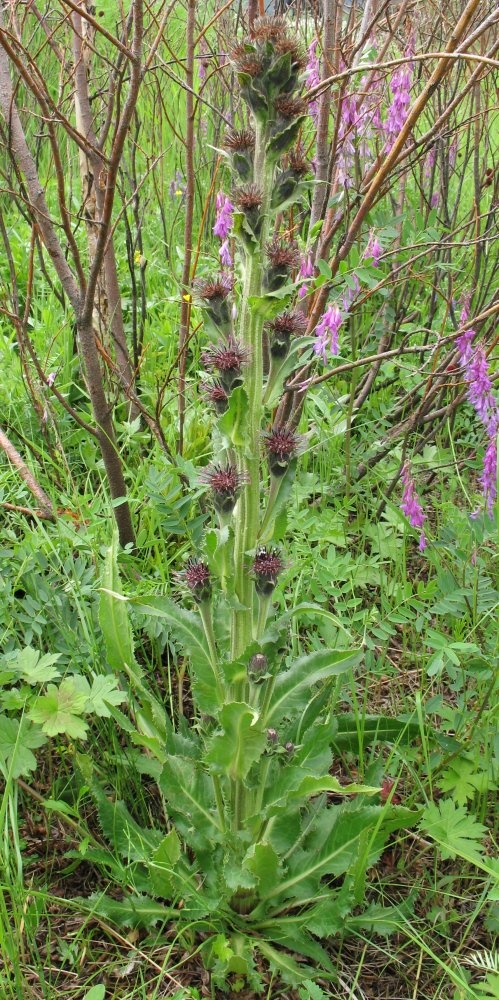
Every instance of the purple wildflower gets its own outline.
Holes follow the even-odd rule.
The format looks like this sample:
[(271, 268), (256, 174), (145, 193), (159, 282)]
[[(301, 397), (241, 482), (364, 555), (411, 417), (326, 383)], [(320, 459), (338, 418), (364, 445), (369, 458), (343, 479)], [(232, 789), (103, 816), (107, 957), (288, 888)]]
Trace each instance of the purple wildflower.
[(233, 225), (233, 217), (234, 207), (228, 197), (222, 192), (218, 192), (216, 199), (216, 218), (213, 230), (213, 234), (222, 240), (226, 240)]
[(480, 419), (489, 432), (497, 419), (496, 403), (492, 391), (492, 383), (490, 378), (487, 358), (483, 344), (479, 344), (476, 348), (471, 359), (468, 364), (465, 373), (465, 377), (468, 384), (468, 398)]
[(324, 313), (316, 328), (316, 341), (314, 345), (314, 350), (316, 354), (322, 356), (325, 365), (327, 362), (326, 352), (328, 348), (333, 356), (338, 354), (338, 346), (339, 330), (342, 324), (343, 320), (341, 312), (336, 304), (331, 304)]
[[(472, 343), (475, 336), (475, 330), (470, 328), (466, 330), (456, 338), (456, 345), (459, 351), (461, 363), (464, 367), (470, 361), (472, 354)], [(462, 299), (462, 307), (460, 317), (460, 325), (465, 325), (469, 318), (470, 294), (465, 294)]]
[[(308, 49), (308, 60), (306, 68), (306, 83), (308, 88), (312, 89), (320, 83), (320, 62), (317, 53), (318, 40), (316, 37), (311, 43)], [(309, 112), (315, 124), (317, 123), (319, 106), (318, 98), (314, 98), (309, 104)]]
[(423, 526), (426, 516), (423, 511), (422, 507), (416, 492), (414, 481), (412, 477), (408, 463), (405, 463), (402, 470), (402, 481), (404, 485), (402, 500), (400, 506), (402, 511), (409, 520), (411, 526), (416, 527), (421, 529), (419, 544), (419, 550), (423, 552), (427, 544)]
[(484, 456), (483, 463), (483, 469), (481, 477), (481, 484), (485, 502), (489, 515), (493, 517), (493, 507), (497, 494), (497, 457), (496, 428), (493, 426)]
[(232, 268), (232, 262), (229, 246), (229, 242), (228, 238), (223, 241), (220, 247), (219, 254), (221, 261), (222, 267)]
[(430, 178), (432, 174), (436, 159), (436, 145), (433, 145), (426, 156), (424, 173), (426, 178)]
[(380, 258), (382, 254), (383, 249), (378, 239), (375, 235), (373, 229), (371, 229), (367, 245), (363, 255), (363, 259), (371, 259), (373, 267), (378, 267)]
[[(299, 272), (299, 276), (303, 278), (309, 278), (314, 276), (314, 267), (310, 253), (306, 256), (302, 256), (301, 259)], [(298, 294), (299, 298), (304, 298), (307, 293), (307, 285), (305, 281), (299, 289)]]
[[(390, 89), (393, 95), (393, 99), (388, 109), (387, 117), (384, 125), (389, 149), (392, 145), (405, 123), (410, 103), (410, 92), (412, 76), (412, 62), (408, 61), (395, 71), (390, 82)], [(405, 54), (407, 58), (412, 54), (412, 44), (408, 45)]]
[(345, 312), (348, 312), (352, 304), (360, 290), (360, 282), (358, 278), (357, 274), (353, 273), (353, 279), (354, 287), (347, 286), (342, 300)]
[(338, 182), (348, 188), (351, 184), (351, 176), (355, 150), (353, 139), (354, 130), (356, 130), (359, 122), (359, 116), (357, 110), (357, 96), (346, 94), (342, 102), (341, 109), (340, 124), (338, 132), (339, 149), (338, 150)]
[(449, 147), (449, 152), (448, 154), (449, 166), (454, 167), (456, 160), (457, 154), (458, 142), (457, 135), (455, 135)]

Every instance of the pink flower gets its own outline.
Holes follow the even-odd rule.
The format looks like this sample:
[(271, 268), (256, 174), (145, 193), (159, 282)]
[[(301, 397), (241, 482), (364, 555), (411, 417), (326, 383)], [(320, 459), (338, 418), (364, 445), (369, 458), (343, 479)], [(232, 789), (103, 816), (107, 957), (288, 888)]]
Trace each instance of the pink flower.
[(363, 259), (372, 259), (372, 263), (374, 267), (378, 267), (380, 258), (383, 252), (383, 249), (378, 239), (374, 234), (374, 230), (371, 229), (367, 245), (363, 255)]
[[(306, 68), (306, 83), (308, 88), (312, 89), (320, 83), (320, 63), (317, 52), (318, 41), (316, 37), (311, 43), (308, 49), (308, 60)], [(319, 104), (318, 99), (314, 98), (309, 104), (309, 112), (315, 123), (317, 123)]]
[(222, 240), (226, 240), (233, 225), (233, 218), (234, 206), (226, 195), (222, 192), (218, 192), (216, 199), (216, 209), (217, 213), (213, 230), (214, 235), (218, 237)]
[(342, 324), (343, 320), (341, 312), (336, 304), (331, 304), (324, 313), (316, 328), (316, 341), (314, 345), (314, 350), (317, 355), (321, 355), (324, 363), (327, 363), (326, 351), (329, 347), (330, 354), (334, 356), (338, 354), (339, 342), (339, 330)]
[(423, 511), (422, 507), (416, 492), (414, 481), (411, 475), (408, 463), (405, 463), (402, 470), (402, 481), (404, 486), (402, 500), (400, 506), (402, 511), (409, 520), (411, 526), (416, 527), (421, 529), (419, 544), (419, 550), (423, 552), (427, 544), (423, 526), (426, 516)]
[[(387, 136), (388, 148), (392, 146), (405, 123), (410, 103), (410, 93), (412, 78), (412, 62), (408, 61), (393, 73), (390, 83), (390, 88), (393, 98), (388, 110), (384, 128)], [(412, 55), (413, 47), (411, 42), (408, 46), (405, 53), (406, 57)]]
[[(303, 278), (311, 278), (314, 274), (314, 267), (310, 253), (306, 256), (302, 256), (301, 259), (299, 272), (299, 276)], [(298, 294), (299, 298), (303, 298), (306, 296), (308, 289), (305, 281), (298, 290)]]
[(494, 502), (497, 496), (497, 449), (495, 428), (493, 433), (491, 433), (484, 456), (481, 482), (484, 499), (489, 515), (493, 517), (493, 508)]
[(232, 267), (232, 258), (230, 252), (229, 245), (229, 241), (227, 237), (222, 243), (220, 247), (219, 253), (221, 261), (222, 266), (230, 268)]

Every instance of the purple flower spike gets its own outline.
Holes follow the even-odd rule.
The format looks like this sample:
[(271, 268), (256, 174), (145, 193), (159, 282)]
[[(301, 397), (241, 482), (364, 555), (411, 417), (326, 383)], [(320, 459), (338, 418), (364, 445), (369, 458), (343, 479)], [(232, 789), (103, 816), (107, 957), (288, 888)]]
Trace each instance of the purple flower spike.
[(481, 482), (485, 503), (490, 517), (493, 517), (493, 508), (497, 495), (497, 449), (495, 428), (490, 437), (484, 456), (483, 465), (483, 469), (481, 477)]
[(220, 247), (219, 254), (222, 266), (223, 267), (231, 268), (233, 263), (229, 247), (229, 240), (227, 239), (223, 241)]
[(469, 384), (467, 396), (478, 416), (487, 429), (491, 428), (492, 424), (496, 422), (496, 403), (492, 391), (492, 384), (489, 374), (488, 363), (483, 344), (478, 344), (465, 372), (465, 377)]
[(412, 478), (409, 465), (407, 463), (403, 465), (402, 474), (402, 481), (404, 486), (402, 499), (400, 507), (412, 526), (421, 529), (419, 544), (419, 548), (421, 552), (425, 549), (427, 543), (423, 527), (426, 516), (423, 511), (421, 504), (417, 495), (413, 478)]
[(213, 234), (218, 237), (223, 241), (226, 240), (233, 225), (233, 217), (234, 207), (228, 197), (222, 192), (218, 192), (216, 199), (216, 211), (217, 211), (215, 223), (213, 229)]
[[(317, 53), (318, 40), (314, 39), (311, 43), (308, 49), (308, 60), (306, 68), (306, 83), (308, 88), (312, 89), (320, 83), (320, 62)], [(316, 98), (309, 102), (309, 112), (314, 122), (317, 123), (319, 106), (318, 98)]]
[[(388, 148), (392, 147), (395, 140), (405, 123), (410, 103), (410, 92), (412, 76), (412, 63), (410, 60), (394, 72), (390, 82), (390, 89), (394, 98), (388, 109), (387, 117), (383, 127), (387, 136)], [(412, 53), (412, 43), (406, 50), (405, 55), (409, 57)]]
[[(301, 259), (299, 273), (299, 277), (307, 279), (313, 277), (314, 273), (314, 267), (310, 253), (306, 256), (302, 256)], [(299, 288), (298, 293), (299, 298), (303, 298), (306, 296), (308, 289), (305, 281)]]
[(327, 362), (326, 352), (328, 348), (333, 356), (338, 354), (339, 340), (339, 330), (343, 322), (343, 318), (340, 310), (336, 304), (331, 304), (324, 313), (316, 328), (316, 341), (314, 345), (314, 350), (316, 354), (321, 355), (325, 365)]
[[(475, 335), (475, 330), (470, 328), (464, 331), (460, 336), (456, 338), (456, 345), (459, 351), (461, 363), (464, 367), (471, 359), (472, 355), (472, 345)], [(470, 294), (465, 294), (461, 299), (462, 307), (460, 317), (460, 324), (463, 325), (468, 321), (470, 310)]]
[(383, 249), (378, 239), (375, 235), (373, 230), (371, 229), (368, 242), (365, 250), (363, 256), (364, 259), (372, 259), (372, 263), (374, 267), (378, 267), (380, 258), (383, 252)]

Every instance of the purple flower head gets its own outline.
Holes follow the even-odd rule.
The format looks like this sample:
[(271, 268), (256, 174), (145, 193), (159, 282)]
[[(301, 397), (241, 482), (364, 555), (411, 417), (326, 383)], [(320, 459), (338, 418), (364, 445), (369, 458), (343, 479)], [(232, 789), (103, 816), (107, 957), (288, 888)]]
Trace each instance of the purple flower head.
[(440, 199), (440, 195), (438, 191), (434, 191), (431, 197), (430, 204), (431, 209), (432, 208), (436, 208), (438, 204)]
[(492, 383), (490, 378), (488, 362), (483, 344), (479, 344), (476, 348), (471, 359), (468, 364), (465, 373), (465, 377), (468, 384), (468, 398), (480, 419), (488, 430), (497, 422), (497, 411), (495, 399), (492, 390)]
[(218, 192), (216, 199), (216, 217), (213, 229), (213, 234), (222, 240), (226, 240), (233, 225), (233, 217), (234, 207), (228, 197), (222, 192)]
[(352, 304), (360, 290), (360, 282), (358, 276), (354, 272), (353, 277), (354, 288), (349, 287), (348, 285), (342, 299), (343, 305), (345, 312), (348, 312)]
[(222, 243), (220, 247), (219, 254), (222, 266), (223, 267), (231, 268), (233, 263), (229, 247), (229, 241), (227, 237)]
[[(390, 149), (405, 123), (410, 103), (410, 92), (412, 77), (412, 62), (410, 61), (401, 66), (393, 73), (390, 83), (390, 88), (392, 95), (392, 101), (388, 109), (387, 116), (384, 126), (389, 149)], [(406, 57), (412, 55), (413, 47), (410, 41), (405, 53)]]
[[(303, 256), (302, 254), (299, 271), (299, 277), (307, 279), (313, 277), (314, 273), (314, 266), (310, 254)], [(298, 294), (299, 298), (304, 298), (307, 293), (307, 283), (305, 282), (299, 287)]]
[[(320, 61), (317, 52), (318, 41), (316, 37), (311, 43), (308, 49), (308, 60), (306, 68), (306, 85), (310, 90), (320, 83)], [(317, 123), (319, 104), (318, 99), (314, 98), (309, 104), (309, 112), (315, 123)]]
[(496, 433), (493, 427), (494, 432), (490, 434), (487, 447), (484, 455), (481, 482), (484, 499), (486, 507), (490, 516), (493, 517), (493, 508), (494, 502), (497, 496), (497, 454)]
[(457, 135), (455, 135), (449, 147), (449, 152), (448, 157), (450, 167), (454, 167), (456, 160), (457, 155), (458, 143)]
[[(456, 338), (456, 343), (460, 356), (461, 363), (464, 367), (469, 362), (472, 356), (472, 345), (475, 335), (475, 330), (470, 328), (466, 330)], [(469, 319), (470, 309), (470, 293), (462, 295), (461, 303), (462, 307), (460, 315), (460, 325), (465, 325)]]
[(426, 156), (424, 173), (426, 178), (430, 178), (432, 174), (436, 159), (436, 145), (433, 145)]
[(403, 494), (400, 506), (402, 511), (409, 520), (411, 526), (416, 527), (421, 529), (419, 544), (420, 551), (424, 551), (427, 543), (423, 527), (426, 516), (423, 511), (422, 507), (416, 492), (414, 481), (412, 477), (408, 463), (405, 463), (402, 470)]
[(340, 310), (336, 304), (331, 304), (324, 313), (316, 328), (316, 341), (314, 345), (314, 350), (316, 354), (322, 356), (324, 364), (328, 363), (326, 353), (328, 347), (330, 352), (333, 356), (338, 354), (339, 340), (339, 330), (343, 322), (343, 318)]
[(383, 252), (383, 249), (373, 229), (371, 229), (367, 245), (363, 255), (363, 259), (372, 259), (372, 263), (374, 267), (378, 267), (380, 258)]

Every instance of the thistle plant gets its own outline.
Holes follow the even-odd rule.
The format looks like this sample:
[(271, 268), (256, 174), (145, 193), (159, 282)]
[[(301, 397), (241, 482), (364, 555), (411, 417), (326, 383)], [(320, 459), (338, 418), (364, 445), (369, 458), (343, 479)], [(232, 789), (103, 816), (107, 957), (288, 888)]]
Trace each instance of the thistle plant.
[[(251, 955), (256, 946), (289, 977), (290, 966), (268, 940), (311, 958), (324, 970), (332, 967), (317, 939), (347, 929), (352, 909), (364, 901), (365, 872), (377, 857), (390, 831), (413, 821), (415, 813), (380, 799), (378, 785), (343, 784), (330, 774), (334, 746), (352, 745), (352, 718), (335, 713), (341, 682), (362, 660), (362, 649), (321, 647), (312, 636), (309, 651), (293, 661), (288, 648), (289, 612), (275, 616), (274, 594), (287, 569), (286, 545), (275, 537), (275, 521), (286, 500), (306, 438), (293, 426), (275, 422), (276, 406), (299, 351), (312, 346), (303, 336), (305, 321), (297, 303), (300, 248), (282, 220), (286, 209), (298, 203), (311, 181), (306, 179), (308, 165), (297, 141), (306, 107), (299, 96), (306, 60), (295, 38), (288, 35), (283, 19), (263, 18), (255, 22), (253, 35), (237, 47), (232, 57), (251, 122), (249, 129), (227, 132), (225, 147), (232, 177), (230, 192), (217, 199), (216, 235), (224, 242), (232, 228), (237, 246), (234, 271), (203, 277), (194, 290), (210, 341), (201, 358), (205, 373), (202, 389), (214, 410), (213, 460), (197, 474), (212, 510), (212, 520), (199, 551), (193, 552), (179, 577), (180, 597), (135, 600), (140, 611), (167, 619), (188, 668), (196, 716), (191, 726), (182, 718), (177, 728), (152, 696), (126, 642), (119, 664), (131, 677), (135, 712), (132, 742), (146, 749), (139, 766), (158, 781), (168, 817), (169, 833), (137, 831), (123, 804), (114, 804), (111, 824), (110, 805), (100, 791), (95, 792), (103, 827), (116, 829), (116, 809), (133, 840), (133, 853), (126, 837), (125, 852), (136, 866), (127, 870), (127, 885), (172, 903), (169, 911), (151, 903), (155, 917), (167, 916), (229, 936), (227, 972), (243, 972), (256, 990), (259, 983)], [(104, 587), (101, 619), (112, 657), (116, 660), (116, 605), (111, 594), (117, 589), (111, 561)], [(333, 306), (324, 325), (324, 343), (336, 343), (342, 315)], [(383, 909), (370, 904), (365, 925), (374, 927)], [(127, 904), (140, 924), (140, 908), (127, 891)], [(223, 976), (206, 944), (205, 960)], [(122, 620), (119, 633), (125, 635), (129, 626)], [(293, 963), (295, 980), (300, 978), (300, 967)]]

